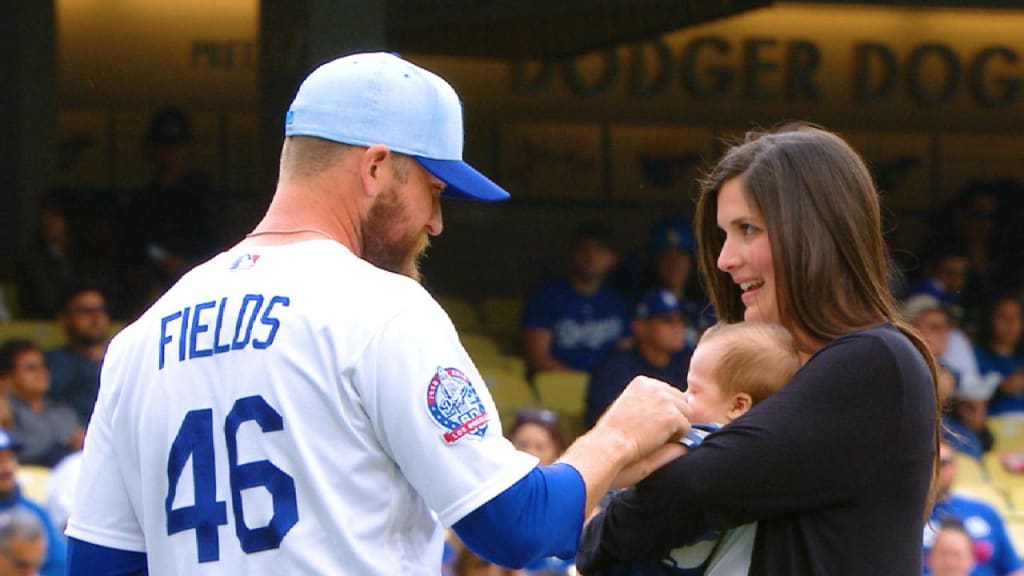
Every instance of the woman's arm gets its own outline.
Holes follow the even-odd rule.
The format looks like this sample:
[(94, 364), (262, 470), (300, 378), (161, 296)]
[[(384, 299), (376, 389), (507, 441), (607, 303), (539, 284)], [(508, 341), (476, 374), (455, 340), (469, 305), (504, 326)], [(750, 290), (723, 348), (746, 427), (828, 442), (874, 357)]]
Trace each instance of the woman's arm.
[(821, 350), (797, 375), (787, 387), (705, 441), (700, 449), (659, 469), (633, 489), (624, 492), (585, 527), (577, 562), (586, 574), (619, 561), (656, 558), (710, 529), (726, 529), (770, 516), (791, 514), (826, 507), (855, 498), (868, 483), (877, 481), (901, 426), (904, 393), (898, 364), (889, 346), (878, 338), (855, 336), (844, 337)]

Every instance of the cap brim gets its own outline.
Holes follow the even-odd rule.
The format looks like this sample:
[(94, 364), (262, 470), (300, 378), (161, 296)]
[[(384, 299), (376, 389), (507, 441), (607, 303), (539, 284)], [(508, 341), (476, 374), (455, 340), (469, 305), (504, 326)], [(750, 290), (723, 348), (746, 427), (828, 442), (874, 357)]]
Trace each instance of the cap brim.
[(509, 193), (478, 171), (463, 161), (459, 160), (439, 160), (413, 156), (425, 169), (447, 185), (442, 195), (445, 197), (478, 200), (492, 202), (505, 200), (510, 197)]

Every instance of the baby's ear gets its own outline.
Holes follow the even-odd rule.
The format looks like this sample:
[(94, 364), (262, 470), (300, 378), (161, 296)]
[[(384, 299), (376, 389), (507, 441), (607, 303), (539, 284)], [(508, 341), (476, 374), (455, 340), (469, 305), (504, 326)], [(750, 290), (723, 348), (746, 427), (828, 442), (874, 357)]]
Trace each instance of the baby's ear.
[(734, 395), (732, 401), (732, 405), (729, 411), (729, 416), (730, 420), (735, 420), (750, 410), (753, 404), (752, 398), (749, 394), (741, 392)]

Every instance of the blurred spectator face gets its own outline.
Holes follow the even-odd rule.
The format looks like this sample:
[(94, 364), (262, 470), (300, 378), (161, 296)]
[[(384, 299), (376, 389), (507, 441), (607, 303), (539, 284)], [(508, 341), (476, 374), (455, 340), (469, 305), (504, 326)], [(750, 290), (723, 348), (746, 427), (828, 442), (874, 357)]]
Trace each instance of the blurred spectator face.
[(657, 255), (655, 263), (657, 274), (660, 284), (664, 287), (679, 293), (683, 288), (692, 271), (693, 261), (692, 255), (688, 252), (680, 249), (664, 249)]
[(601, 282), (616, 264), (616, 256), (612, 249), (599, 240), (591, 238), (581, 238), (577, 242), (572, 252), (571, 259), (571, 271), (574, 278), (586, 282)]
[(963, 423), (972, 430), (979, 432), (984, 429), (987, 416), (987, 402), (983, 400), (974, 400), (958, 399), (954, 401), (954, 410), (956, 414)]
[(993, 308), (991, 318), (993, 343), (1015, 347), (1020, 339), (1022, 332), (1022, 312), (1021, 303), (1017, 300), (1008, 298), (999, 301)]
[(681, 351), (685, 345), (685, 323), (679, 311), (670, 313), (653, 316), (645, 319), (638, 319), (633, 323), (634, 334), (640, 346), (649, 346), (659, 351), (671, 353)]
[(938, 498), (943, 498), (948, 494), (952, 485), (955, 481), (957, 473), (957, 466), (954, 457), (955, 451), (953, 447), (944, 441), (940, 443), (939, 451), (940, 465), (936, 486)]
[(67, 223), (64, 214), (54, 207), (43, 207), (40, 211), (39, 219), (40, 235), (47, 244), (61, 241), (67, 236)]
[(38, 574), (46, 556), (46, 539), (42, 537), (31, 539), (15, 536), (0, 546), (0, 576), (34, 576)]
[(19, 397), (32, 398), (44, 396), (50, 387), (49, 374), (42, 352), (36, 349), (29, 349), (18, 355), (14, 362), (13, 368), (10, 374), (10, 382), (13, 390)]
[(973, 543), (968, 534), (959, 529), (946, 529), (939, 530), (926, 559), (927, 565), (933, 576), (968, 576), (973, 570), (975, 563)]
[(946, 313), (942, 310), (930, 310), (920, 314), (913, 322), (914, 327), (919, 331), (933, 353), (937, 357), (941, 356), (946, 353), (948, 336), (951, 329), (950, 321)]
[(110, 325), (110, 319), (107, 313), (105, 299), (99, 291), (87, 290), (76, 295), (69, 300), (61, 317), (69, 342), (90, 346), (100, 344), (106, 341)]
[(12, 449), (0, 450), (0, 497), (6, 497), (14, 493), (16, 489), (16, 474), (19, 462), (16, 452)]
[(970, 263), (966, 256), (948, 256), (938, 263), (935, 276), (936, 280), (938, 280), (948, 292), (957, 293), (962, 291), (966, 283), (968, 275)]
[(541, 466), (553, 464), (559, 455), (559, 449), (556, 441), (544, 427), (536, 423), (527, 422), (520, 425), (515, 431), (511, 440), (516, 448), (539, 458)]

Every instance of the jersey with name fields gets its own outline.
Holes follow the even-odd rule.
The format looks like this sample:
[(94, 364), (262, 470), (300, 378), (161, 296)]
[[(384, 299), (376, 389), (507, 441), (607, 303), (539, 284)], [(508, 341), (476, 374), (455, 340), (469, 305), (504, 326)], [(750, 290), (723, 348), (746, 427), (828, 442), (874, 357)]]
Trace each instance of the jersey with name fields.
[(536, 465), (536, 459), (516, 450), (503, 438), (496, 408), (480, 375), (460, 343), (452, 323), (436, 301), (415, 281), (371, 266), (338, 243), (322, 240), (271, 247), (237, 246), (189, 272), (150, 309), (113, 339), (103, 366), (99, 396), (87, 436), (81, 476), (68, 536), (106, 547), (147, 553), (150, 575), (270, 574), (431, 574), (440, 574), (443, 530), (520, 480)]

